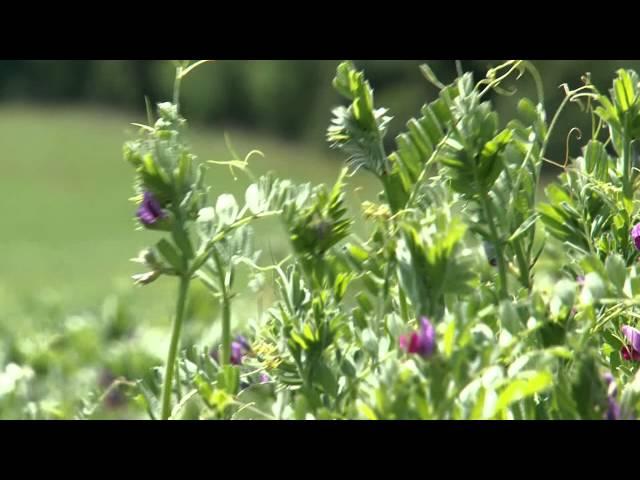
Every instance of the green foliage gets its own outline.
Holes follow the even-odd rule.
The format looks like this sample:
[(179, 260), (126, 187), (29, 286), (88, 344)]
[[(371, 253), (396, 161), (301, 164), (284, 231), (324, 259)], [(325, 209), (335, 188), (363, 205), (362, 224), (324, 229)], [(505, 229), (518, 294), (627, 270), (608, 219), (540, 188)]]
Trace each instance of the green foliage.
[[(429, 101), (396, 139), (396, 150), (388, 155), (384, 138), (388, 125), (387, 109), (375, 107), (371, 83), (350, 61), (339, 64), (333, 86), (349, 103), (336, 109), (327, 139), (345, 155), (347, 164), (332, 188), (294, 183), (269, 174), (256, 178), (248, 167), (248, 158), (198, 165), (187, 144), (179, 106), (180, 81), (201, 62), (176, 62), (174, 102), (158, 106), (159, 119), (125, 148), (125, 156), (135, 169), (138, 193), (152, 193), (158, 204), (141, 203), (151, 220), (139, 215), (140, 223), (162, 237), (136, 259), (151, 270), (134, 278), (146, 285), (164, 275), (179, 277), (176, 310), (164, 368), (161, 351), (144, 351), (144, 334), (124, 305), (111, 298), (98, 315), (65, 318), (58, 338), (9, 339), (12, 346), (0, 375), (0, 408), (14, 416), (95, 418), (117, 405), (139, 416), (179, 419), (577, 419), (632, 418), (638, 415), (638, 355), (632, 328), (637, 325), (640, 285), (634, 227), (638, 220), (636, 174), (632, 167), (638, 115), (638, 77), (631, 71), (620, 71), (608, 98), (585, 78), (585, 86), (570, 91), (548, 126), (538, 72), (526, 61), (507, 61), (490, 70), (475, 84), (471, 73), (461, 73), (449, 86), (442, 85), (430, 67), (422, 66), (423, 74), (440, 90), (437, 100)], [(566, 163), (563, 174), (547, 188), (545, 202), (537, 204), (542, 168), (562, 107), (585, 99), (594, 127), (578, 158)], [(503, 124), (488, 93), (505, 93), (504, 85), (514, 73), (530, 72), (537, 84), (539, 104), (522, 96), (518, 103), (519, 116)], [(347, 176), (361, 169), (374, 173), (383, 190), (377, 202), (362, 203), (364, 239), (353, 233), (354, 216), (347, 207)], [(233, 195), (221, 192), (210, 202), (203, 174), (214, 165), (228, 166), (251, 178), (242, 206)], [(253, 222), (268, 216), (279, 216), (292, 255), (265, 264)], [(85, 392), (80, 397), (51, 403), (45, 392), (58, 375), (76, 371), (78, 363), (87, 367), (72, 390)], [(258, 308), (247, 326), (238, 324), (239, 268), (248, 268)], [(200, 302), (219, 305), (220, 328), (200, 343), (191, 329)], [(608, 125), (608, 138), (600, 139), (603, 122)]]

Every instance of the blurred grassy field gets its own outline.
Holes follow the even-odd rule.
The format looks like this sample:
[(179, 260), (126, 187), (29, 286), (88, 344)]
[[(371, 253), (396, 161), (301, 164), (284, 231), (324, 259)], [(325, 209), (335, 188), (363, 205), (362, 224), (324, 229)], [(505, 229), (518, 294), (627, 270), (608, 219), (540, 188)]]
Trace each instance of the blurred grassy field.
[[(157, 234), (137, 231), (134, 216), (135, 207), (128, 199), (132, 193), (133, 169), (122, 160), (122, 143), (136, 134), (131, 122), (145, 123), (143, 119), (121, 113), (87, 108), (48, 107), (9, 105), (0, 108), (0, 143), (3, 154), (3, 171), (0, 177), (0, 250), (2, 254), (0, 261), (0, 311), (30, 299), (59, 299), (71, 310), (91, 307), (113, 291), (131, 290), (129, 276), (136, 272), (136, 265), (128, 261), (141, 249), (158, 239)], [(316, 151), (243, 132), (229, 131), (231, 142), (239, 155), (243, 156), (253, 149), (260, 149), (266, 157), (252, 157), (251, 168), (256, 175), (270, 170), (285, 178), (316, 183), (334, 181), (342, 165), (329, 149)], [(195, 128), (190, 131), (193, 149), (200, 159), (225, 161), (232, 158), (225, 144), (224, 131)], [(169, 315), (173, 297), (173, 279), (162, 279), (152, 286), (135, 290), (133, 302)], [(225, 166), (213, 166), (208, 174), (213, 199), (220, 193), (233, 193), (241, 204), (249, 182), (240, 172), (236, 181)], [(268, 256), (271, 249), (276, 256), (284, 255), (288, 247), (284, 233), (276, 222), (259, 225), (257, 242)], [(364, 192), (350, 194), (351, 206), (356, 209), (356, 198), (370, 198), (375, 189), (365, 173), (352, 180), (352, 192), (357, 186), (364, 187)]]

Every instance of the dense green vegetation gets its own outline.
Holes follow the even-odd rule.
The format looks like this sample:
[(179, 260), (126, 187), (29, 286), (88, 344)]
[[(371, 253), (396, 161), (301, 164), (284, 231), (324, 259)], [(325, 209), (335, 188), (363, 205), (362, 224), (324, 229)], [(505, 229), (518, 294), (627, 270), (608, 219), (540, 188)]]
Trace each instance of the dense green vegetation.
[[(544, 69), (544, 62), (510, 61), (478, 74), (478, 63), (421, 65), (424, 96), (404, 78), (405, 89), (373, 88), (376, 74), (396, 75), (413, 64), (346, 62), (334, 65), (331, 84), (337, 96), (319, 94), (311, 79), (328, 64), (274, 62), (248, 75), (247, 64), (175, 61), (173, 91), (154, 91), (155, 81), (172, 82), (161, 65), (152, 63), (5, 64), (3, 93), (14, 100), (22, 96), (61, 101), (98, 98), (75, 82), (96, 86), (118, 103), (131, 83), (132, 100), (148, 88), (152, 96), (146, 112), (133, 108), (128, 115), (83, 107), (5, 105), (0, 111), (0, 142), (3, 146), (5, 174), (0, 178), (3, 258), (0, 273), (0, 418), (351, 419), (634, 419), (640, 414), (640, 314), (640, 224), (638, 152), (640, 137), (640, 77), (631, 69), (618, 69), (603, 87), (600, 71), (563, 84), (558, 98), (546, 86), (566, 69)], [(337, 106), (324, 121), (325, 148), (265, 137), (267, 131), (290, 139), (314, 132), (312, 109), (333, 97)], [(219, 66), (217, 80), (239, 78), (223, 101), (209, 98), (212, 72)], [(245, 123), (263, 134), (209, 128), (207, 123)], [(48, 94), (29, 79), (52, 68)], [(389, 109), (401, 97), (410, 105), (415, 92), (417, 107)], [(131, 78), (103, 73), (113, 68), (136, 73)], [(544, 178), (547, 165), (563, 172), (555, 178)], [(208, 110), (228, 100), (229, 112)]]

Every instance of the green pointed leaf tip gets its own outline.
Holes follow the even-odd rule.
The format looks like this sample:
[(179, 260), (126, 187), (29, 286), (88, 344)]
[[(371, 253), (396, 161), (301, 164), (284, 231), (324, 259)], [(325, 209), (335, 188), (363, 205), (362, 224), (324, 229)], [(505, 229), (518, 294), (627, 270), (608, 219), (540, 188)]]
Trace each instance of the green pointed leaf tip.
[(388, 174), (388, 163), (383, 146), (383, 140), (390, 118), (385, 115), (387, 109), (374, 109), (373, 91), (366, 79), (363, 72), (357, 72), (352, 62), (345, 62), (339, 65), (333, 84), (337, 91), (352, 102), (348, 107), (339, 107), (333, 110), (333, 120), (327, 131), (327, 140), (331, 143), (333, 148), (338, 148), (348, 155), (347, 164), (353, 170), (364, 168), (380, 176)]

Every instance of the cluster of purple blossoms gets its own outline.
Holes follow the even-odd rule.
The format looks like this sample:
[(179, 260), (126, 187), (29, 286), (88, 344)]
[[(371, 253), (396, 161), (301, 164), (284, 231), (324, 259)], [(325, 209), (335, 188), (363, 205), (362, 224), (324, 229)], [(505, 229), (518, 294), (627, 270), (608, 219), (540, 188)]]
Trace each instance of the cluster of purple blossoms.
[(427, 317), (421, 317), (419, 331), (413, 332), (409, 335), (402, 335), (399, 340), (400, 348), (410, 354), (417, 354), (425, 358), (430, 357), (433, 353), (435, 349), (435, 329)]
[(143, 200), (138, 209), (137, 216), (142, 224), (148, 227), (153, 225), (158, 221), (166, 217), (166, 212), (163, 210), (161, 205), (152, 193), (145, 191), (143, 196)]

